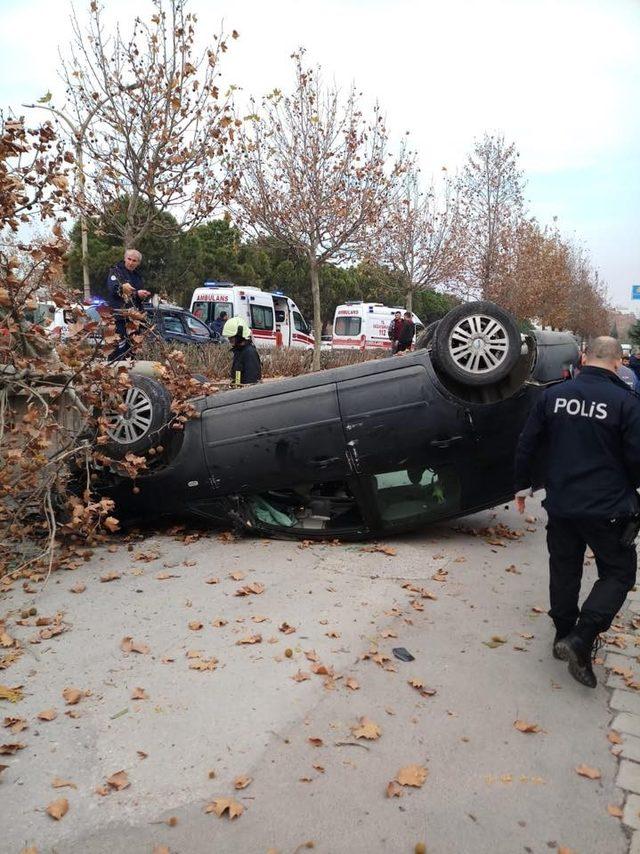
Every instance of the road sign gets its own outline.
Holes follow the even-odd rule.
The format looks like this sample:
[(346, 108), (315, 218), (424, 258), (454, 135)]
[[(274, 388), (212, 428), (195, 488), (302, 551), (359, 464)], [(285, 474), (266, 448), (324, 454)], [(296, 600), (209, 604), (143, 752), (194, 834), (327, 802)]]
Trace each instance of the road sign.
[(632, 297), (631, 295), (632, 300), (640, 300), (640, 285), (632, 285)]

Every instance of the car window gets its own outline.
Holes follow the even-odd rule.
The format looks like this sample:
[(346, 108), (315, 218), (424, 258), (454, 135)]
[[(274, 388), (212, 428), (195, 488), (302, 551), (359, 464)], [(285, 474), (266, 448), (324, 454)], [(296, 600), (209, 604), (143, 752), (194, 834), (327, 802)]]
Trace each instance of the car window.
[(374, 476), (375, 486), (375, 500), (378, 512), (382, 520), (387, 526), (418, 519), (427, 522), (452, 513), (459, 509), (461, 498), (460, 480), (453, 465), (444, 465), (437, 468), (418, 467), (381, 473)]
[(183, 315), (184, 319), (191, 334), (196, 336), (208, 338), (210, 337), (210, 333), (208, 327), (197, 319), (188, 315)]
[(300, 332), (304, 333), (308, 333), (308, 327), (304, 319), (300, 313), (294, 310), (293, 313), (293, 320), (295, 329)]
[(340, 336), (355, 336), (360, 333), (362, 322), (360, 317), (348, 317), (340, 316), (335, 320), (334, 334)]
[(273, 330), (273, 310), (271, 307), (255, 305), (251, 305), (251, 328), (259, 330)]
[(208, 301), (200, 300), (193, 303), (192, 313), (200, 320), (207, 324), (211, 324), (219, 317), (222, 312), (226, 312), (227, 319), (232, 317), (234, 313), (233, 308), (233, 303), (224, 301)]
[(184, 334), (184, 330), (179, 316), (163, 312), (162, 314), (163, 324), (165, 332), (180, 334)]

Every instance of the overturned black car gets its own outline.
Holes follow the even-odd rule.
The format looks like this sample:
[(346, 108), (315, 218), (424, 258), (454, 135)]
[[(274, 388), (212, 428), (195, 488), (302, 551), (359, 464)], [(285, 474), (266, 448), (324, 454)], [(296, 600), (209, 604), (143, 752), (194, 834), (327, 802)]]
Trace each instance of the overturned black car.
[(158, 381), (132, 374), (132, 388), (127, 391), (127, 411), (112, 417), (109, 453), (114, 457), (162, 445), (163, 451), (136, 481), (137, 489), (114, 468), (102, 469), (97, 482), (101, 493), (115, 499), (118, 518), (139, 521), (189, 513), (267, 536), (356, 539), (401, 532), (492, 506), (511, 498), (515, 444), (531, 407), (545, 386), (565, 379), (578, 355), (575, 339), (567, 333), (539, 332), (521, 335), (511, 315), (490, 302), (465, 303), (422, 332), (416, 352), (211, 395), (194, 401), (200, 417), (189, 422), (180, 434), (166, 430), (171, 399)]

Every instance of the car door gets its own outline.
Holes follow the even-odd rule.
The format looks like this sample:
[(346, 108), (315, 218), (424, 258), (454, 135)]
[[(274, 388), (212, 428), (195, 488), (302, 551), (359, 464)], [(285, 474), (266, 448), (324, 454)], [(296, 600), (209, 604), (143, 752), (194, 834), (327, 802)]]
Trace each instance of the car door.
[(205, 324), (192, 315), (185, 313), (181, 317), (185, 333), (192, 344), (193, 343), (201, 345), (211, 342), (213, 338), (211, 331)]
[(158, 328), (163, 339), (167, 341), (173, 341), (185, 343), (189, 343), (189, 336), (187, 335), (179, 312), (163, 311), (157, 313), (156, 328)]

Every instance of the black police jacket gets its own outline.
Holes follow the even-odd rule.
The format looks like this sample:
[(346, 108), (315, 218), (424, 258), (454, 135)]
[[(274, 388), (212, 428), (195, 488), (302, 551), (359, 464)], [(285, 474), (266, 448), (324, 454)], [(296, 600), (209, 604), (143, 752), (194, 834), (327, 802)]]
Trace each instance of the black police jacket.
[(110, 307), (114, 309), (127, 309), (134, 308), (140, 310), (142, 309), (142, 301), (135, 292), (130, 298), (125, 298), (122, 289), (122, 285), (126, 283), (130, 284), (136, 291), (144, 288), (142, 278), (140, 274), (137, 270), (131, 271), (126, 268), (124, 261), (120, 261), (108, 270), (106, 281), (107, 301)]
[[(640, 507), (636, 490), (640, 483), (640, 398), (611, 371), (586, 365), (575, 379), (552, 386), (543, 392), (531, 413), (518, 442), (515, 463), (515, 492), (534, 486), (544, 485), (546, 492), (545, 507), (550, 516), (613, 518), (634, 514)], [(542, 483), (536, 483), (536, 467), (541, 462)]]
[(248, 384), (260, 382), (261, 378), (261, 361), (257, 350), (251, 341), (239, 347), (237, 346), (232, 349), (233, 357), (231, 372), (231, 380), (233, 383)]

